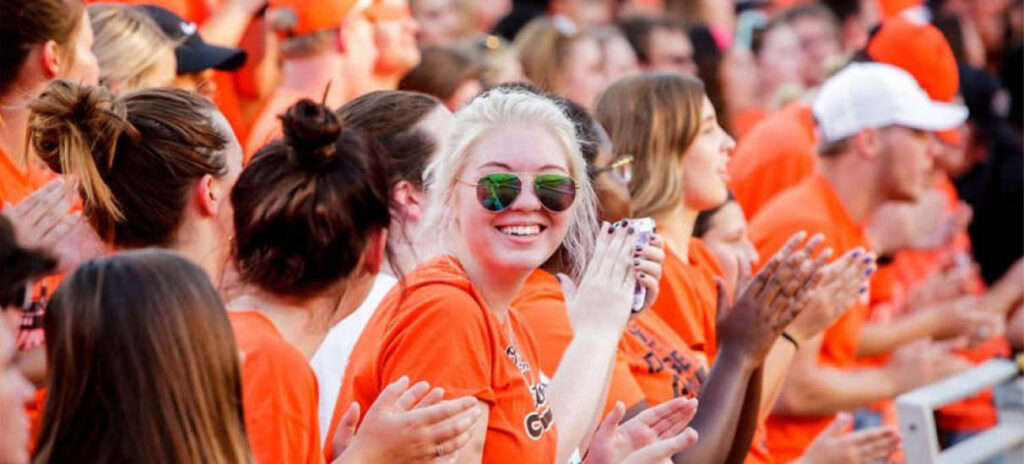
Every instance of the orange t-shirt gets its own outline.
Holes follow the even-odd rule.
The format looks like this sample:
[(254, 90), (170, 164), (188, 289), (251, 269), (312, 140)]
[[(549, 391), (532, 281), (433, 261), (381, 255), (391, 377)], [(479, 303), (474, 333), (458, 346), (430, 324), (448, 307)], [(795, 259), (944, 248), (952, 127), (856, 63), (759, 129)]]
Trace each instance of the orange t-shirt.
[(229, 311), (228, 315), (241, 353), (242, 391), (245, 423), (252, 451), (258, 463), (324, 463), (319, 438), (317, 380), (304, 355), (286, 340), (269, 320), (257, 311)]
[(665, 402), (677, 397), (696, 398), (707, 376), (708, 365), (704, 359), (691, 350), (689, 346), (654, 312), (648, 310), (643, 312), (627, 324), (625, 333), (619, 344), (619, 351), (625, 354), (633, 377), (640, 386), (648, 403), (652, 406)]
[[(772, 199), (750, 222), (750, 237), (765, 262), (796, 232), (803, 230), (811, 234), (822, 233), (826, 236), (824, 246), (832, 248), (837, 256), (857, 247), (870, 248), (861, 225), (852, 218), (828, 181), (818, 173)], [(767, 420), (768, 431), (767, 442), (773, 456), (780, 461), (792, 460), (801, 455), (807, 446), (833, 419), (834, 415), (815, 417), (798, 417), (773, 414)], [(860, 331), (867, 314), (866, 301), (862, 300), (856, 303), (826, 331), (819, 358), (821, 364), (841, 369), (850, 369), (855, 361)]]
[(4, 203), (16, 204), (56, 177), (56, 174), (43, 166), (30, 163), (28, 169), (24, 170), (0, 147), (0, 207)]
[(488, 426), (483, 452), (483, 463), (553, 463), (557, 457), (557, 430), (546, 396), (547, 379), (541, 372), (537, 345), (515, 306), (509, 309), (506, 320), (502, 321), (489, 309), (457, 260), (450, 256), (441, 256), (423, 264), (406, 276), (385, 298), (368, 323), (352, 351), (328, 435), (332, 437), (348, 404), (357, 400), (365, 413), (386, 386), (405, 375), (413, 382), (424, 381), (443, 389), (447, 398), (473, 396), (490, 407)]
[(664, 248), (666, 253), (658, 297), (648, 310), (655, 313), (700, 357), (705, 365), (710, 365), (714, 358), (717, 350), (715, 333), (717, 312), (717, 290), (713, 279), (723, 273), (716, 259), (708, 248), (700, 239), (691, 238), (688, 251), (689, 264), (685, 262), (669, 247)]
[(818, 141), (810, 105), (800, 102), (793, 102), (765, 118), (739, 139), (729, 163), (730, 187), (747, 218), (752, 218), (774, 196), (798, 183), (814, 173), (817, 161), (816, 148)]
[[(550, 377), (554, 375), (563, 354), (573, 337), (572, 329), (568, 316), (567, 309), (560, 283), (551, 273), (538, 269), (529, 276), (522, 289), (517, 295), (512, 304), (521, 316), (537, 344), (539, 362), (542, 370)], [(629, 364), (622, 351), (618, 349), (612, 372), (604, 414), (610, 411), (617, 401), (622, 401), (627, 410), (644, 400), (645, 396), (630, 371)]]

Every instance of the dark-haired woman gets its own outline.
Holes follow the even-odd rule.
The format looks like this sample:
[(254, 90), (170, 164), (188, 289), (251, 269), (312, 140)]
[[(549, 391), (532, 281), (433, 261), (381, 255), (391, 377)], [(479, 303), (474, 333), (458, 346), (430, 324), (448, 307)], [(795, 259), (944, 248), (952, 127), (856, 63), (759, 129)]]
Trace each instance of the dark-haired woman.
[[(233, 307), (247, 309), (248, 317), (265, 319), (308, 358), (314, 354), (331, 327), (350, 314), (365, 299), (384, 262), (390, 217), (385, 165), (377, 142), (343, 126), (337, 117), (324, 106), (304, 99), (289, 109), (282, 119), (284, 138), (269, 144), (257, 152), (232, 191), (235, 232), (235, 264), (247, 292), (231, 303)], [(388, 416), (368, 417), (360, 427), (391, 431), (395, 446), (365, 447), (357, 451), (372, 462), (400, 462), (432, 458), (440, 448), (455, 453), (469, 440), (469, 428), (482, 417), (472, 398), (458, 398), (423, 410), (422, 421), (401, 425)], [(457, 413), (448, 420), (450, 426), (427, 434), (412, 433), (434, 424), (435, 411)], [(441, 400), (443, 390), (426, 391), (424, 382), (412, 387), (423, 398), (414, 398), (424, 407)], [(351, 428), (360, 412), (357, 404), (347, 414)], [(383, 394), (384, 402), (369, 409), (389, 407), (387, 394)], [(392, 407), (405, 409), (400, 400)]]
[[(85, 217), (102, 238), (115, 250), (148, 247), (171, 248), (200, 265), (217, 287), (221, 285), (231, 253), (230, 239), (234, 233), (232, 211), (229, 196), (241, 170), (242, 151), (226, 120), (205, 98), (177, 89), (147, 89), (114, 96), (104, 89), (57, 80), (33, 103), (30, 133), (32, 146), (53, 170), (73, 176), (79, 181)], [(322, 462), (316, 412), (317, 385), (305, 355), (285, 337), (291, 333), (273, 326), (267, 319), (249, 313), (229, 313), (243, 357), (242, 372), (246, 426), (254, 456), (260, 462)], [(382, 435), (363, 434), (363, 442)], [(395, 417), (409, 420), (412, 413)]]
[(75, 462), (240, 463), (252, 461), (243, 418), (238, 350), (226, 312), (207, 276), (200, 268), (179, 255), (167, 251), (147, 250), (127, 252), (84, 264), (63, 283), (49, 303), (44, 324), (47, 337), (47, 359), (50, 370), (42, 428), (32, 461), (39, 463)]

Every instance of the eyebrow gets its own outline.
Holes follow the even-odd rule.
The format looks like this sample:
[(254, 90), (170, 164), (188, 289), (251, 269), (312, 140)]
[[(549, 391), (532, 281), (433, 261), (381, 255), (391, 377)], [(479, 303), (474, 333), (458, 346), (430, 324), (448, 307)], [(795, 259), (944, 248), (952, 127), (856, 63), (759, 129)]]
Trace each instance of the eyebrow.
[[(501, 162), (494, 161), (483, 164), (480, 168), (496, 167), (510, 171), (516, 171), (509, 165)], [(549, 170), (559, 170), (567, 173), (567, 169), (561, 166), (551, 164), (548, 164), (541, 166), (540, 171)]]

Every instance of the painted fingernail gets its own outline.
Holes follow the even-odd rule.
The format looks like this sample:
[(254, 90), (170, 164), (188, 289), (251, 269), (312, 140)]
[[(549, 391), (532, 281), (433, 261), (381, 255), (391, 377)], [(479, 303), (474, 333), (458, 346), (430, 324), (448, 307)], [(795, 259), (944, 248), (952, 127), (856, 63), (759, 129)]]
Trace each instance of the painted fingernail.
[(637, 252), (642, 251), (642, 246), (638, 244), (635, 247), (635, 249)]
[(633, 234), (635, 231), (634, 227), (629, 227), (628, 232), (628, 234)]
[(863, 286), (859, 288), (859, 293), (862, 294), (866, 292), (867, 291), (867, 287), (865, 286)]
[(865, 264), (869, 264), (871, 261), (870, 257), (866, 257), (861, 261)]
[(865, 270), (865, 275), (868, 276), (872, 275), (874, 271), (874, 269), (873, 268), (869, 268)]
[(861, 255), (861, 251), (859, 250), (855, 250), (852, 255), (853, 258), (857, 258)]
[(613, 234), (615, 229), (615, 226), (610, 226), (607, 230), (609, 234)]
[(640, 264), (639, 260), (635, 260), (633, 261), (634, 265), (635, 266), (637, 266), (637, 268)]

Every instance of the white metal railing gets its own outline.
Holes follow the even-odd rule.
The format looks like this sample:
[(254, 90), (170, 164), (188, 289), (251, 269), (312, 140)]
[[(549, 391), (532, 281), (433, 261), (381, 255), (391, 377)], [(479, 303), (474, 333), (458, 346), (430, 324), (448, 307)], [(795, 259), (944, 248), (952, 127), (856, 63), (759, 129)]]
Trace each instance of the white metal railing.
[[(1003, 359), (994, 359), (955, 376), (901, 395), (896, 399), (907, 464), (968, 464), (981, 462), (999, 455), (1004, 455), (1004, 464), (1024, 464), (1024, 378), (1020, 377), (1021, 367), (1015, 362)], [(934, 418), (934, 410), (990, 387), (994, 388), (995, 400), (998, 413), (997, 425), (955, 446), (940, 451)]]

